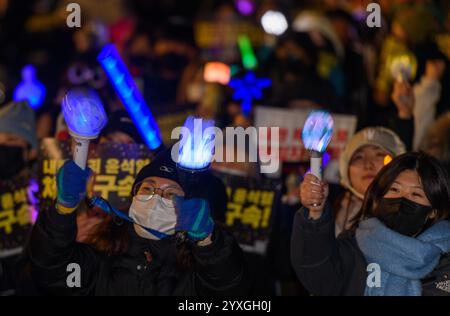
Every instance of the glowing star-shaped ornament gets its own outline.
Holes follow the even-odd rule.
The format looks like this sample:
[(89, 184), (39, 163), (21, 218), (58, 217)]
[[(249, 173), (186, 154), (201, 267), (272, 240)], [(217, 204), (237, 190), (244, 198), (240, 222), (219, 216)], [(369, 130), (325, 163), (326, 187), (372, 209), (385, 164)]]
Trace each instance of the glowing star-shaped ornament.
[(62, 106), (62, 111), (71, 136), (75, 139), (74, 161), (80, 168), (84, 169), (86, 165), (89, 143), (91, 139), (97, 138), (100, 133), (102, 128), (106, 125), (107, 117), (103, 105), (99, 96), (94, 90), (90, 89), (75, 88), (68, 92), (63, 99)]
[(302, 133), (302, 138), (305, 148), (311, 152), (311, 173), (321, 180), (322, 177), (322, 156), (330, 142), (333, 134), (334, 121), (330, 113), (325, 111), (313, 111), (308, 116), (304, 125)]
[(38, 109), (42, 104), (45, 98), (46, 92), (45, 86), (41, 82), (36, 79), (36, 71), (33, 65), (26, 65), (22, 70), (22, 81), (15, 89), (13, 97), (14, 101), (18, 102), (23, 101), (27, 101), (31, 108)]
[(249, 72), (242, 78), (235, 78), (230, 81), (229, 86), (234, 89), (233, 100), (237, 101), (241, 101), (242, 112), (247, 116), (250, 114), (253, 100), (258, 100), (262, 99), (263, 95), (263, 89), (267, 88), (271, 86), (271, 80), (267, 78), (257, 78), (253, 72)]

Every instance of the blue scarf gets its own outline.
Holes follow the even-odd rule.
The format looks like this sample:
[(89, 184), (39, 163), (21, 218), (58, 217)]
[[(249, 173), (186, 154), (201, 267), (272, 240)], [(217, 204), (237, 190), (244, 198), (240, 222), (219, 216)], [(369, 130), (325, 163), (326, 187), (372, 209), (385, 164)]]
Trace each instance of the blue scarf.
[(361, 222), (356, 232), (356, 238), (358, 245), (365, 257), (368, 264), (375, 263), (379, 265), (381, 270), (381, 287), (370, 287), (366, 285), (365, 296), (420, 296), (422, 292), (421, 280), (435, 269), (438, 263), (442, 254), (450, 251), (450, 221), (440, 221), (415, 238), (402, 235), (388, 228), (376, 218), (370, 218)]

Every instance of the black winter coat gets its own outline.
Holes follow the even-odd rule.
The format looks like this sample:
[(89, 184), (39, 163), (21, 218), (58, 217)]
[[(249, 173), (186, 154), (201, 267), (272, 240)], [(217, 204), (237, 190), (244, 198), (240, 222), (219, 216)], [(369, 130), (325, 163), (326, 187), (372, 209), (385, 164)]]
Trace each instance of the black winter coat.
[[(61, 215), (53, 208), (40, 214), (31, 236), (28, 252), (32, 265), (32, 276), (37, 285), (46, 290), (49, 294), (64, 295), (172, 295), (188, 296), (201, 295), (245, 295), (249, 287), (242, 251), (231, 235), (216, 225), (212, 244), (204, 247), (192, 246), (193, 262), (193, 269), (181, 270), (176, 263), (176, 247), (175, 238), (170, 237), (159, 241), (150, 241), (137, 236), (132, 225), (127, 223), (130, 236), (130, 244), (125, 254), (114, 256), (108, 256), (95, 250), (91, 245), (76, 243), (76, 214)], [(67, 280), (73, 270), (67, 271), (69, 263), (76, 263), (80, 266), (81, 287), (67, 287)]]
[[(335, 222), (328, 207), (320, 219), (316, 220), (309, 219), (308, 209), (302, 208), (295, 216), (291, 241), (291, 259), (294, 270), (305, 288), (312, 294), (327, 296), (360, 296), (364, 295), (368, 274), (366, 260), (357, 243), (354, 233), (348, 232), (343, 232), (336, 239), (335, 234)], [(428, 284), (427, 277), (421, 282), (427, 286), (423, 288), (422, 296), (447, 295), (449, 294), (435, 288), (434, 283)], [(446, 274), (441, 272), (439, 265), (430, 275), (438, 274), (440, 279), (445, 278)]]

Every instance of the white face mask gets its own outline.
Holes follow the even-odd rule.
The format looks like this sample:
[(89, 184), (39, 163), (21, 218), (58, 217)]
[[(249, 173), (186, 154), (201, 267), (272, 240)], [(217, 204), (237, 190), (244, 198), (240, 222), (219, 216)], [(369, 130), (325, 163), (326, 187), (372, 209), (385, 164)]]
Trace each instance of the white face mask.
[(158, 240), (162, 237), (156, 236), (145, 229), (148, 228), (167, 235), (173, 235), (175, 232), (175, 227), (177, 219), (175, 208), (173, 202), (158, 195), (154, 195), (149, 201), (140, 201), (134, 197), (130, 209), (129, 215), (135, 222), (134, 227), (136, 232), (140, 237), (148, 239)]

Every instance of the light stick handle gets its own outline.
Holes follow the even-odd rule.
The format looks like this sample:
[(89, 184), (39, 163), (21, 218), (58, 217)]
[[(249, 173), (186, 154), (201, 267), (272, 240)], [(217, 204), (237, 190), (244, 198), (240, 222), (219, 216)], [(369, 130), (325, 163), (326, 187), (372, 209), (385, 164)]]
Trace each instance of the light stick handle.
[(321, 154), (316, 152), (312, 152), (311, 158), (310, 161), (311, 173), (315, 176), (320, 180), (322, 180), (322, 156)]
[(84, 170), (86, 167), (89, 145), (89, 139), (82, 139), (74, 138), (75, 142), (75, 146), (73, 156), (74, 161), (80, 168)]

